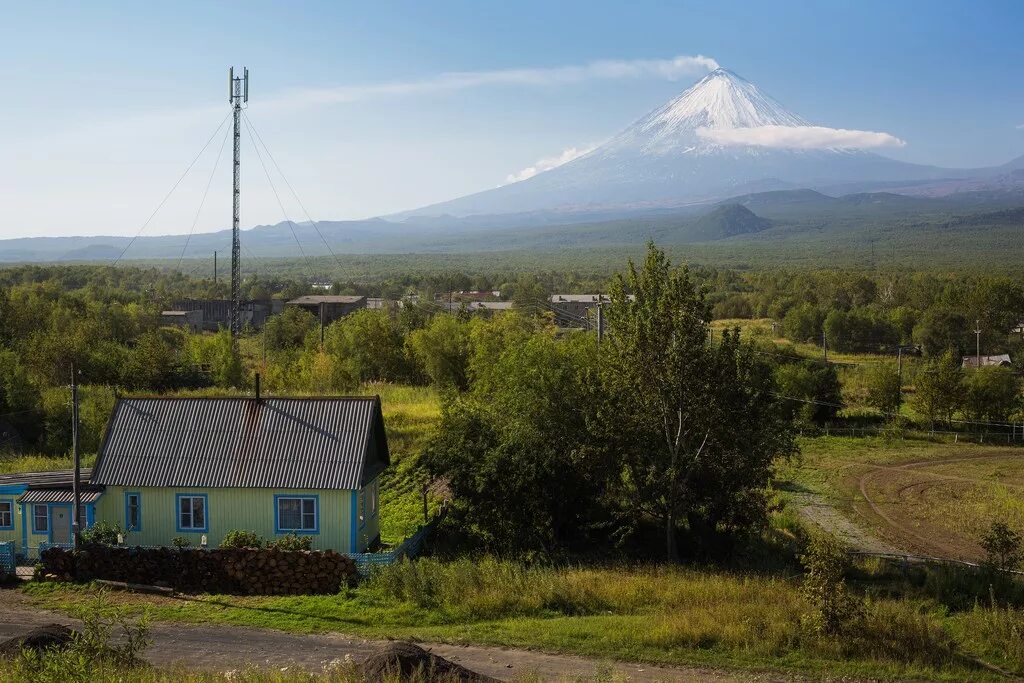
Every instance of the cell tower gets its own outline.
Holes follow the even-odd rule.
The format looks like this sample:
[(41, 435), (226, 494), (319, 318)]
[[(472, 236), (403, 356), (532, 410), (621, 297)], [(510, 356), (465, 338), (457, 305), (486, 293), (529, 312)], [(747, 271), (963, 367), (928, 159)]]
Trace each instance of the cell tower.
[(239, 335), (241, 329), (240, 262), (240, 131), (242, 105), (248, 101), (249, 80), (248, 69), (243, 67), (243, 76), (234, 77), (234, 70), (232, 66), (229, 70), (229, 102), (233, 108), (233, 211), (232, 234), (230, 330), (233, 339)]

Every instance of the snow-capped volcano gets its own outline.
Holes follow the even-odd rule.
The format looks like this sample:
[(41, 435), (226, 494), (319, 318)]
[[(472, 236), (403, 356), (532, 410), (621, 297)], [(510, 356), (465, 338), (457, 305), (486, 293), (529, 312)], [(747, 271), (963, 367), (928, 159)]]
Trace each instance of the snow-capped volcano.
[(751, 192), (791, 188), (821, 189), (844, 184), (924, 181), (955, 176), (958, 172), (901, 162), (857, 148), (860, 141), (899, 140), (887, 134), (816, 126), (789, 110), (748, 81), (726, 69), (716, 69), (669, 102), (646, 115), (600, 147), (569, 162), (518, 182), (403, 214), (396, 217), (493, 214), (668, 206), (714, 200)]
[(780, 103), (765, 95), (752, 83), (723, 68), (718, 68), (678, 96), (641, 119), (606, 144), (607, 149), (634, 147), (650, 154), (668, 154), (685, 152), (691, 146), (708, 147), (714, 144), (699, 136), (698, 131), (713, 129), (755, 128), (767, 126), (784, 126), (801, 127), (810, 125), (806, 120), (784, 108)]

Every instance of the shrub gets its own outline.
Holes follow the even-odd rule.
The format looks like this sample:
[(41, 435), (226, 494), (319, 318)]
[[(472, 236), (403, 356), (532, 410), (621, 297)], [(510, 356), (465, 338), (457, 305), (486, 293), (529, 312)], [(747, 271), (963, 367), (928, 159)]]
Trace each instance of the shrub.
[(43, 651), (24, 650), (12, 663), (13, 680), (41, 683), (84, 683), (97, 679), (100, 671), (114, 670), (120, 673), (116, 680), (135, 680), (129, 672), (139, 670), (146, 665), (140, 655), (151, 643), (146, 616), (136, 620), (132, 619), (125, 608), (108, 606), (102, 592), (76, 614), (82, 621), (82, 631), (76, 632), (67, 649)]
[(223, 549), (254, 548), (262, 548), (266, 545), (266, 541), (254, 532), (242, 530), (231, 530), (225, 536), (219, 547)]
[(112, 524), (105, 521), (100, 521), (82, 532), (81, 536), (84, 543), (89, 543), (107, 545), (117, 545), (119, 536), (124, 537), (126, 533), (122, 526), (117, 523)]
[(1021, 536), (1013, 530), (1003, 521), (994, 521), (981, 540), (981, 545), (987, 554), (985, 563), (989, 568), (1003, 572), (1016, 570), (1021, 565)]
[(845, 582), (845, 575), (850, 563), (846, 550), (841, 543), (831, 536), (817, 535), (811, 539), (801, 559), (806, 571), (803, 582), (803, 595), (813, 609), (804, 616), (804, 624), (814, 633), (833, 636), (847, 634), (858, 630), (864, 619), (864, 603), (850, 593)]
[(191, 545), (191, 541), (185, 537), (179, 536), (172, 539), (171, 543), (174, 548), (181, 549), (189, 548)]
[(312, 549), (312, 539), (308, 536), (301, 536), (292, 533), (283, 536), (269, 543), (268, 546), (282, 551), (307, 551)]

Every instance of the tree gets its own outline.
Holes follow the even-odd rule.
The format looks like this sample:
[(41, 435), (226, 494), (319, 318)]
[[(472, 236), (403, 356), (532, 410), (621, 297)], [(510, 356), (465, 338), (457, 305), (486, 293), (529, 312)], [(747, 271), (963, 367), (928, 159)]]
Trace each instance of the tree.
[(915, 384), (914, 406), (933, 423), (939, 419), (943, 419), (950, 424), (954, 414), (961, 406), (963, 398), (963, 387), (964, 375), (959, 358), (950, 350), (940, 356), (929, 361), (918, 374)]
[(302, 346), (308, 334), (318, 327), (318, 321), (310, 312), (298, 306), (286, 306), (281, 314), (270, 317), (266, 322), (263, 332), (266, 348), (270, 351), (278, 351)]
[(777, 407), (770, 368), (739, 342), (739, 332), (726, 332), (712, 348), (707, 320), (711, 320), (704, 290), (696, 286), (686, 266), (674, 269), (663, 252), (650, 243), (645, 261), (639, 271), (631, 261), (627, 273), (617, 275), (612, 284), (606, 341), (602, 346), (601, 381), (605, 404), (591, 428), (600, 431), (601, 443), (616, 459), (622, 471), (617, 486), (622, 501), (634, 512), (641, 511), (659, 520), (664, 528), (667, 557), (678, 558), (677, 531), (682, 521), (694, 535), (705, 536), (759, 524), (767, 514), (762, 492), (769, 479), (774, 458), (793, 452), (792, 436)]
[[(408, 378), (409, 370), (401, 332), (387, 311), (378, 309), (361, 309), (331, 324), (326, 332), (324, 350), (333, 357), (337, 379), (332, 383), (339, 387), (354, 387), (365, 381), (402, 381)], [(307, 347), (307, 353), (317, 353), (319, 349)]]
[(464, 390), (467, 386), (467, 365), (470, 352), (469, 337), (469, 325), (450, 315), (440, 314), (433, 317), (426, 327), (411, 332), (406, 339), (406, 343), (412, 355), (433, 384), (444, 387), (453, 387)]
[(791, 419), (806, 426), (826, 423), (833, 420), (842, 406), (841, 386), (834, 365), (809, 361), (784, 363), (775, 370), (775, 380), (780, 394), (785, 397), (781, 403), (781, 411)]
[(589, 449), (590, 433), (586, 422), (595, 388), (586, 382), (586, 369), (595, 365), (595, 345), (592, 337), (560, 342), (551, 335), (535, 334), (518, 345), (506, 346), (489, 359), (496, 370), (487, 383), (473, 384), (469, 393), (453, 395), (443, 408), (440, 426), (433, 434), (424, 453), (424, 463), (433, 475), (445, 478), (453, 495), (452, 516), (460, 531), (494, 552), (551, 555), (567, 548), (585, 549), (594, 530), (607, 520), (602, 503), (607, 475)]
[(898, 411), (901, 403), (901, 381), (896, 369), (887, 363), (877, 363), (869, 370), (867, 378), (867, 404), (884, 413), (894, 413)]
[(921, 320), (914, 329), (913, 335), (915, 342), (921, 345), (925, 354), (932, 356), (940, 355), (947, 351), (953, 350), (958, 354), (962, 353), (967, 343), (968, 323), (967, 319), (963, 314), (945, 309), (937, 309), (933, 308), (926, 311)]
[(1011, 368), (992, 366), (974, 369), (965, 378), (965, 394), (964, 407), (973, 420), (1001, 423), (1007, 422), (1011, 414), (1020, 406), (1019, 383)]
[(786, 338), (796, 342), (816, 342), (820, 339), (824, 317), (820, 309), (809, 303), (803, 303), (792, 308), (786, 313), (783, 319), (783, 328)]

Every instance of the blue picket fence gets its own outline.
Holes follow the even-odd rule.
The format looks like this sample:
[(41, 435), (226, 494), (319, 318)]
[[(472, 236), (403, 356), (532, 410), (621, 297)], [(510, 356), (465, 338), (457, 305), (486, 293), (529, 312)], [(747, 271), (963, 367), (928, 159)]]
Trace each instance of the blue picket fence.
[(17, 566), (15, 552), (15, 544), (12, 540), (5, 542), (0, 542), (0, 575), (7, 574), (15, 574)]
[(368, 577), (374, 568), (390, 565), (400, 561), (404, 558), (415, 558), (421, 551), (427, 537), (433, 525), (426, 525), (419, 528), (415, 533), (393, 549), (387, 551), (374, 553), (351, 553), (346, 555), (355, 561), (359, 574), (364, 577)]

